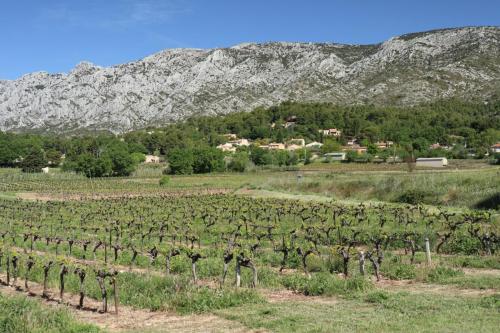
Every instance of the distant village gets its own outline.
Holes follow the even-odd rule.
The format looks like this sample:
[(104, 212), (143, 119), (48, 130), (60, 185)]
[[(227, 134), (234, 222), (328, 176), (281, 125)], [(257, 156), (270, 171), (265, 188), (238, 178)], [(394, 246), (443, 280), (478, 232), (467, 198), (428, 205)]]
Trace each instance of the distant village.
[[(308, 143), (302, 138), (296, 138), (290, 139), (285, 142), (270, 142), (262, 143), (267, 140), (260, 140), (253, 142), (246, 138), (238, 138), (237, 134), (228, 133), (223, 135), (228, 141), (216, 147), (224, 152), (235, 153), (241, 147), (247, 147), (254, 145), (262, 149), (269, 150), (278, 150), (293, 151), (306, 150), (311, 153), (311, 160), (336, 161), (346, 161), (350, 152), (360, 156), (359, 161), (366, 161), (360, 157), (368, 152), (369, 148), (362, 145), (360, 141), (355, 137), (347, 137), (345, 145), (340, 146), (339, 151), (322, 152), (323, 143), (316, 141)], [(383, 159), (378, 156), (374, 156), (373, 162), (379, 162), (400, 163), (404, 161), (395, 153), (396, 148), (394, 141), (379, 141), (372, 144), (378, 152), (389, 151), (394, 150), (394, 154), (384, 154), (389, 156)], [(428, 167), (441, 167), (446, 166), (448, 162), (446, 157), (421, 157), (416, 159), (417, 166)], [(342, 136), (342, 130), (337, 128), (319, 129), (318, 132), (325, 138), (330, 138), (339, 140)], [(428, 146), (429, 150), (440, 150), (449, 151), (453, 149), (453, 146), (443, 145), (439, 143), (435, 143)], [(289, 129), (295, 125), (295, 121), (292, 116), (282, 126)], [(497, 143), (490, 147), (490, 153), (500, 153), (500, 143)], [(276, 126), (273, 123), (271, 127)]]

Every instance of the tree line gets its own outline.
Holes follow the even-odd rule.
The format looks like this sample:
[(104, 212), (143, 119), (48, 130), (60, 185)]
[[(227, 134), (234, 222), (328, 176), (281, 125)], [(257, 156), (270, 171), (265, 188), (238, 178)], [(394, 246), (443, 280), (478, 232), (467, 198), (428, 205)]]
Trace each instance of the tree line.
[[(472, 151), (478, 159), (486, 155), (490, 146), (500, 140), (500, 101), (477, 104), (453, 99), (407, 107), (377, 106), (373, 105), (341, 106), (328, 103), (303, 103), (287, 102), (268, 108), (258, 108), (251, 112), (241, 112), (218, 116), (195, 116), (184, 121), (158, 128), (151, 128), (133, 131), (121, 135), (105, 134), (70, 136), (61, 135), (0, 132), (0, 167), (19, 167), (28, 172), (38, 172), (45, 166), (58, 166), (64, 161), (62, 168), (82, 173), (90, 177), (129, 175), (144, 158), (145, 154), (164, 155), (170, 163), (170, 173), (196, 173), (220, 171), (226, 168), (240, 172), (249, 161), (256, 165), (293, 165), (300, 161), (307, 162), (309, 155), (306, 151), (290, 152), (267, 152), (257, 147), (241, 148), (230, 160), (225, 162), (223, 153), (216, 150), (216, 146), (229, 140), (222, 135), (230, 133), (259, 143), (276, 142), (285, 142), (293, 138), (304, 138), (306, 142), (319, 141), (325, 144), (322, 152), (336, 151), (351, 137), (355, 137), (369, 149), (367, 156), (384, 155), (383, 151), (377, 151), (374, 143), (378, 141), (392, 141), (397, 143), (397, 153), (400, 157), (411, 150), (414, 156), (430, 156), (437, 155), (465, 159)], [(335, 128), (342, 129), (343, 135), (335, 140), (322, 136), (319, 129)], [(438, 142), (442, 145), (454, 146), (451, 150), (429, 150), (430, 144)]]

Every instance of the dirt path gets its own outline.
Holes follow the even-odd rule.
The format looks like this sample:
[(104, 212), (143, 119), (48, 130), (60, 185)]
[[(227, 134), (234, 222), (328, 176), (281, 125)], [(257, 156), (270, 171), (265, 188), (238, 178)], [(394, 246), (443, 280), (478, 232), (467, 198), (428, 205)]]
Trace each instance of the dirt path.
[[(90, 298), (85, 298), (84, 309), (77, 309), (79, 298), (77, 294), (65, 293), (64, 298), (64, 303), (60, 301), (57, 290), (51, 289), (49, 290), (51, 297), (48, 299), (41, 298), (43, 288), (39, 283), (29, 282), (29, 292), (23, 289), (16, 290), (13, 286), (0, 285), (0, 293), (10, 296), (21, 295), (35, 298), (41, 302), (46, 306), (64, 308), (68, 308), (75, 318), (79, 321), (96, 325), (110, 332), (173, 332), (177, 333), (192, 332), (234, 332), (241, 333), (262, 332), (264, 331), (254, 331), (246, 328), (239, 323), (224, 319), (211, 314), (180, 316), (172, 312), (153, 312), (145, 310), (134, 309), (127, 306), (120, 306), (118, 314), (115, 313), (112, 301), (110, 301), (108, 313), (100, 313), (99, 310), (102, 306), (101, 302)], [(0, 279), (5, 282), (5, 276), (0, 274)], [(25, 282), (18, 281), (17, 285), (21, 285)]]
[(466, 275), (475, 276), (491, 276), (500, 278), (500, 269), (485, 269), (467, 268), (461, 268), (461, 269)]

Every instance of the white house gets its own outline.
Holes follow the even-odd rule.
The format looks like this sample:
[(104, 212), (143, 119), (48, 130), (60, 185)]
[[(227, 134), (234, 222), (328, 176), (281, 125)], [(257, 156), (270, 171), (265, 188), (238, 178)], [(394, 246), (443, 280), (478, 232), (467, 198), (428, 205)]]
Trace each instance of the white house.
[(248, 139), (243, 138), (241, 139), (233, 140), (228, 142), (228, 143), (233, 145), (234, 146), (250, 146), (250, 143)]
[(155, 155), (147, 155), (146, 154), (144, 163), (160, 163), (160, 157)]
[(307, 148), (312, 149), (320, 149), (323, 145), (322, 143), (318, 142), (312, 142), (304, 146)]
[(49, 171), (49, 167), (45, 167), (41, 169), (43, 173), (47, 173), (48, 175)]
[(327, 136), (340, 137), (342, 132), (342, 131), (335, 128), (330, 128), (332, 129), (323, 129), (319, 130), (319, 133), (324, 134), (322, 135)]
[(494, 153), (500, 153), (500, 142), (498, 143), (497, 143), (491, 146), (491, 152)]
[(443, 167), (448, 165), (448, 160), (444, 157), (435, 157), (433, 158), (417, 158), (416, 161), (416, 166), (419, 167)]
[(286, 149), (289, 151), (293, 151), (301, 149), (305, 148), (303, 147), (305, 146), (294, 144), (289, 144), (291, 145), (287, 145)]
[(346, 160), (346, 153), (344, 152), (333, 152), (331, 153), (327, 153), (323, 155), (326, 158), (333, 161), (341, 161)]
[(281, 143), (270, 143), (267, 145), (262, 145), (259, 147), (263, 149), (274, 150), (285, 150), (285, 144)]

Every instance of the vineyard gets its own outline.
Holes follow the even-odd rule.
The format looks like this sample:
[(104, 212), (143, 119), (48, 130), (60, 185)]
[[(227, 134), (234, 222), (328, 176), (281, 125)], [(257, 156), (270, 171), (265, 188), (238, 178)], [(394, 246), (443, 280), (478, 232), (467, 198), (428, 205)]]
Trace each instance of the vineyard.
[[(142, 195), (80, 200), (54, 201), (0, 200), (0, 277), (2, 284), (18, 291), (72, 306), (81, 312), (92, 307), (102, 315), (141, 310), (185, 314), (217, 313), (222, 317), (238, 321), (249, 327), (257, 324), (248, 322), (248, 314), (238, 315), (232, 309), (261, 307), (284, 295), (293, 299), (337, 296), (347, 298), (374, 298), (373, 302), (385, 303), (392, 289), (414, 283), (422, 285), (438, 284), (471, 291), (491, 314), (498, 313), (499, 268), (500, 224), (493, 211), (453, 210), (428, 206), (382, 204), (340, 204), (332, 201), (318, 202), (246, 197), (222, 193), (181, 193), (173, 191), (147, 196)], [(463, 269), (490, 268), (495, 274), (478, 277), (465, 274)], [(489, 324), (498, 325), (498, 317)], [(279, 331), (284, 328), (267, 327)]]

